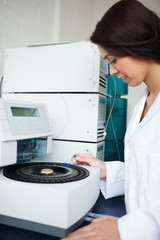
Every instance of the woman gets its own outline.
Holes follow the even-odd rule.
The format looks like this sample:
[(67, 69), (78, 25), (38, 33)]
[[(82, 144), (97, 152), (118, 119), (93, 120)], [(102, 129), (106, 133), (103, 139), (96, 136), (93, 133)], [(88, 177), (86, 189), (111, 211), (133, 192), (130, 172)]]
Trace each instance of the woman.
[(76, 239), (107, 240), (160, 240), (160, 190), (159, 186), (160, 182), (160, 88), (160, 20), (157, 16), (138, 1), (134, 0), (123, 0), (118, 2), (109, 9), (97, 25), (95, 30), (91, 37), (91, 41), (98, 45), (101, 54), (103, 58), (109, 61), (111, 75), (115, 74), (131, 87), (139, 86), (143, 81), (146, 85), (146, 89), (136, 105), (125, 136), (125, 163), (116, 161), (104, 163), (92, 156), (77, 153), (76, 164), (89, 165), (101, 168), (101, 190), (104, 196), (108, 198), (125, 193), (125, 199), (127, 214), (117, 220), (109, 217), (105, 217), (97, 219), (87, 226), (76, 231), (67, 237), (66, 240)]

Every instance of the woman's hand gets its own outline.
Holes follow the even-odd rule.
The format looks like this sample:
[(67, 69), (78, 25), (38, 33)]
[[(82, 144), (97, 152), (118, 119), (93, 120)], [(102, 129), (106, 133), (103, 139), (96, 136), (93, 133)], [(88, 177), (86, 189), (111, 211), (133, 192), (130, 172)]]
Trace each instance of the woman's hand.
[(79, 229), (72, 233), (67, 237), (61, 240), (120, 240), (120, 238), (118, 228), (118, 224), (116, 219), (109, 217), (105, 216), (105, 217), (98, 218), (92, 221), (92, 223), (84, 227)]
[(81, 165), (95, 167), (100, 168), (101, 170), (100, 174), (101, 178), (105, 178), (106, 176), (106, 166), (105, 162), (102, 161), (98, 159), (91, 155), (87, 154), (82, 154), (78, 153), (72, 156), (72, 162), (77, 165)]

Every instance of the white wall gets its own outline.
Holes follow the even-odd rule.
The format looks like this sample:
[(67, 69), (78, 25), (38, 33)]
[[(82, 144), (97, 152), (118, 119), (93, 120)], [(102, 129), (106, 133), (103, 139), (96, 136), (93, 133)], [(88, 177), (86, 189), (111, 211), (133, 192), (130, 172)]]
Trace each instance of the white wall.
[(1, 78), (3, 71), (4, 50), (7, 48), (26, 46), (32, 44), (48, 43), (49, 42), (57, 41), (57, 37), (59, 32), (59, 5), (60, 1), (56, 0), (0, 0), (0, 78)]
[(93, 9), (93, 0), (62, 0), (61, 3), (61, 14), (60, 35), (60, 41), (75, 41), (88, 40), (89, 38), (92, 27), (93, 19), (92, 21)]
[[(94, 29), (97, 22), (98, 21), (100, 20), (103, 15), (114, 3), (118, 2), (118, 0), (61, 0), (61, 14), (60, 35), (60, 41), (64, 41), (68, 40), (73, 41), (87, 40), (90, 36)], [(156, 13), (160, 13), (160, 0), (140, 0), (140, 2), (141, 2), (152, 10), (158, 12)]]

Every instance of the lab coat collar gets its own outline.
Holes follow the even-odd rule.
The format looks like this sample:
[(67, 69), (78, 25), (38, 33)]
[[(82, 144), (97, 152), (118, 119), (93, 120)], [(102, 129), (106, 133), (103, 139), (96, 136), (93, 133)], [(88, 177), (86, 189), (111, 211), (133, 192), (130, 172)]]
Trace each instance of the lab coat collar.
[(142, 128), (150, 121), (157, 112), (159, 110), (160, 106), (160, 92), (149, 110), (146, 115), (140, 123), (140, 121), (143, 111), (145, 104), (145, 102), (149, 92), (148, 88), (146, 88), (144, 92), (141, 96), (136, 106), (132, 117), (127, 129), (127, 132), (125, 137), (125, 141), (128, 141), (134, 137), (139, 131)]

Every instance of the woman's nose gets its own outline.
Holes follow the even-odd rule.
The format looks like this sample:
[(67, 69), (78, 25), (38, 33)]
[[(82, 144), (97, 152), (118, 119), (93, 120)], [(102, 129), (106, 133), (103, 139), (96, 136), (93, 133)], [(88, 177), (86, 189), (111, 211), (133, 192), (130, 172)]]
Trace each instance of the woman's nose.
[(113, 75), (117, 75), (118, 71), (114, 66), (110, 64), (110, 74)]

